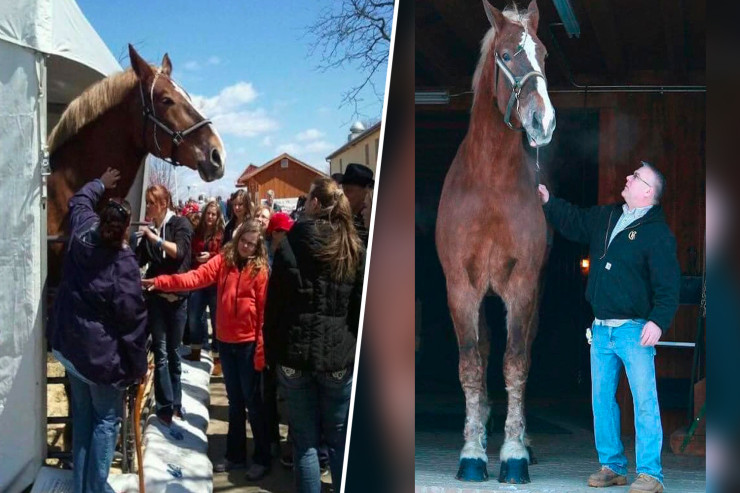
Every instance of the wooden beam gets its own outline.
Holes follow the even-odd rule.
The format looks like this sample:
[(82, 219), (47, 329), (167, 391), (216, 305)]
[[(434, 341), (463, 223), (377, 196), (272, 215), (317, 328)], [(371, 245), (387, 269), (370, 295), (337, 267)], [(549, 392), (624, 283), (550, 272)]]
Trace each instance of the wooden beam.
[(623, 54), (621, 39), (614, 20), (614, 16), (616, 11), (611, 0), (583, 0), (584, 7), (587, 12), (603, 54), (605, 63), (610, 74), (613, 80), (617, 81), (621, 80), (626, 70), (626, 65)]

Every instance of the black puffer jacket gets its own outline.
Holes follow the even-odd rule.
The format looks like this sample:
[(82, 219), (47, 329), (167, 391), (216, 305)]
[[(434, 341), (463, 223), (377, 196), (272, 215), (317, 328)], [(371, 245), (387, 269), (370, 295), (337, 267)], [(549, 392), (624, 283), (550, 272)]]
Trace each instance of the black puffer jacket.
[(336, 371), (353, 365), (359, 321), (363, 282), (365, 257), (363, 253), (354, 279), (341, 282), (333, 281), (329, 274), (329, 265), (316, 259), (316, 254), (328, 232), (329, 226), (325, 221), (309, 219), (295, 224), (276, 252), (268, 288), (263, 331), (267, 362), (270, 366), (281, 365), (295, 369), (309, 371)]

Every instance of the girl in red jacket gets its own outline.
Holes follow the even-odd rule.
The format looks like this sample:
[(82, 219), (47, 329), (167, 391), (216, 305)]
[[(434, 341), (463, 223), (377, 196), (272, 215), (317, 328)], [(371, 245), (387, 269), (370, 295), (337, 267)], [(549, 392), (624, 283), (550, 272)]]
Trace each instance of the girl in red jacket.
[(229, 405), (229, 423), (225, 461), (213, 467), (215, 472), (222, 472), (246, 467), (247, 446), (246, 435), (246, 407), (255, 442), (253, 461), (246, 474), (248, 480), (260, 480), (270, 469), (270, 453), (263, 407), (259, 390), (260, 372), (265, 365), (262, 347), (262, 328), (268, 276), (267, 252), (261, 233), (261, 226), (256, 220), (248, 220), (236, 230), (232, 240), (224, 247), (223, 251), (195, 270), (178, 275), (165, 275), (142, 281), (147, 289), (155, 289), (167, 292), (187, 291), (217, 285), (216, 331), (223, 373)]

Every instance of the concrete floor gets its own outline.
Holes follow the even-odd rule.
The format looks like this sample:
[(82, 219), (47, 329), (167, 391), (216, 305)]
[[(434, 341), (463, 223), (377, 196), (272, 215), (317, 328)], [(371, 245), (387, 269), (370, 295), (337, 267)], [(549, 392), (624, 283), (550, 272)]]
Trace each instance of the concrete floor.
[[(462, 421), (459, 416), (465, 407), (459, 396), (417, 396), (417, 415), (434, 412), (438, 424), (438, 429), (434, 430), (434, 424), (423, 426), (417, 418), (416, 446), (415, 489), (417, 493), (521, 492), (526, 493), (593, 493), (598, 490), (586, 486), (587, 477), (600, 468), (593, 442), (593, 432), (582, 416), (570, 417), (562, 411), (573, 406), (530, 405), (527, 412), (529, 422), (538, 423), (530, 436), (535, 455), (539, 463), (528, 468), (532, 483), (524, 485), (501, 484), (496, 480), (499, 470), (498, 450), (503, 441), (503, 433), (496, 431), (488, 438), (489, 480), (481, 483), (465, 483), (455, 479), (462, 440)], [(706, 491), (705, 459), (701, 457), (677, 456), (664, 443), (663, 460), (666, 492), (697, 493)], [(635, 480), (634, 438), (622, 437), (629, 462), (628, 482)], [(628, 492), (629, 486), (608, 488), (610, 493)], [(494, 406), (494, 415), (504, 416), (503, 406)]]

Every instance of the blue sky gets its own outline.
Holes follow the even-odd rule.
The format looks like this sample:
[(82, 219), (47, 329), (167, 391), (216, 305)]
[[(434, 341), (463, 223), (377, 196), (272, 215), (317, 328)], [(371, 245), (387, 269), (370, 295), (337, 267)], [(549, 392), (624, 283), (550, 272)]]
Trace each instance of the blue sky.
[[(250, 162), (260, 166), (283, 152), (288, 152), (297, 158), (323, 171), (329, 170), (324, 157), (346, 142), (349, 127), (357, 118), (353, 116), (354, 106), (339, 107), (344, 92), (362, 80), (362, 75), (351, 67), (323, 72), (316, 70), (321, 58), (309, 54), (310, 37), (306, 30), (319, 16), (321, 9), (331, 5), (331, 0), (313, 1), (250, 2), (240, 1), (205, 2), (190, 0), (76, 0), (83, 13), (124, 68), (129, 66), (127, 44), (131, 42), (146, 61), (159, 65), (164, 54), (168, 53), (173, 65), (173, 78), (192, 95), (194, 100), (214, 122), (225, 143), (227, 153), (226, 174), (220, 181), (205, 184), (193, 170), (177, 169), (180, 198), (187, 196), (187, 187), (191, 186), (190, 194), (224, 195), (234, 190), (235, 180)], [(377, 121), (382, 115), (382, 103), (368, 90), (360, 107), (360, 119)], [(386, 69), (372, 79), (380, 93), (385, 87)]]

